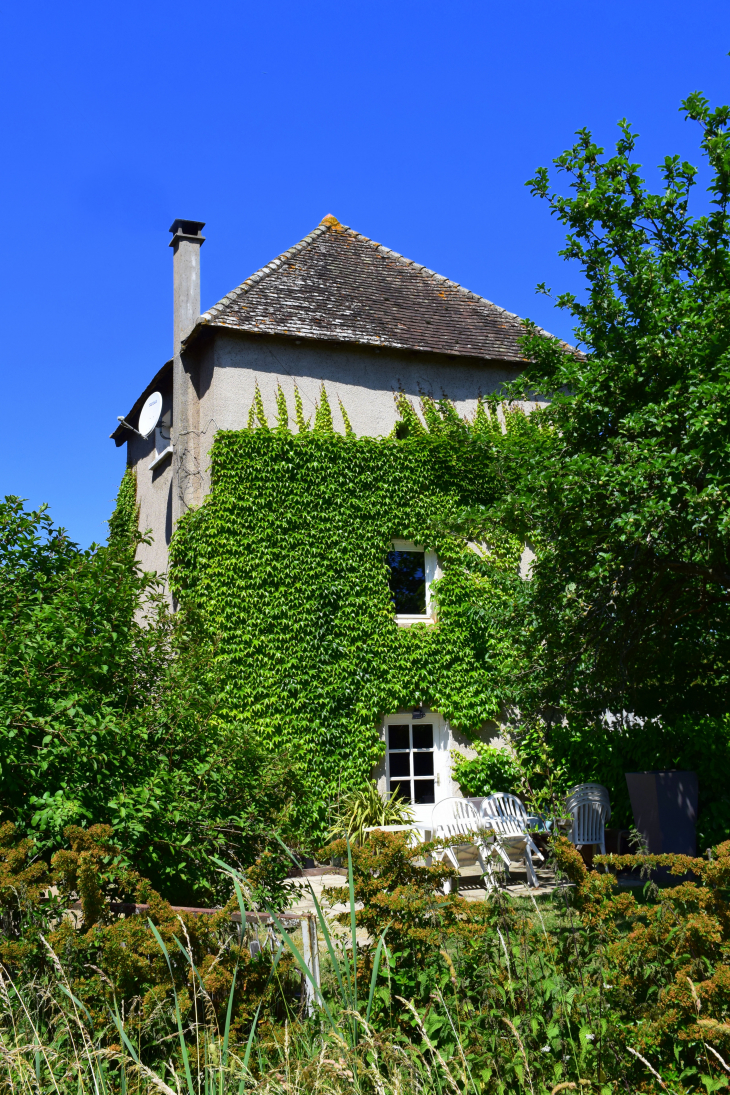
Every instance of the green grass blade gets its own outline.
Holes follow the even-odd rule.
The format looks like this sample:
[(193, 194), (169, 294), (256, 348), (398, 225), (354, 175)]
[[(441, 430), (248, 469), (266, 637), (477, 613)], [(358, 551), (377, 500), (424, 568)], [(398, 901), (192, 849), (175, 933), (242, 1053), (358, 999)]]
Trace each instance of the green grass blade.
[[(357, 952), (356, 919), (354, 888), (354, 882), (351, 844), (348, 836), (346, 840), (348, 861), (348, 878), (352, 955), (352, 985), (353, 1011), (357, 1012), (358, 1006), (357, 981)], [(357, 1039), (357, 1021), (353, 1016), (354, 1036)]]
[(165, 957), (170, 975), (174, 995), (176, 1016), (181, 1052), (185, 1068), (186, 1077), (188, 1084), (189, 1095), (197, 1095), (193, 1083), (190, 1067), (189, 1058), (184, 1036), (178, 999), (169, 954), (165, 945), (156, 927), (148, 917), (148, 923)]
[[(321, 906), (310, 883), (307, 884), (314, 904), (316, 914), (325, 942), (332, 966), (341, 994), (344, 1007), (349, 1009), (352, 1004), (352, 997), (347, 985), (342, 976), (342, 963), (333, 945), (331, 935)], [(231, 878), (239, 898), (239, 905), (242, 905), (243, 900), (235, 870), (214, 857), (210, 857), (220, 865)], [(297, 862), (277, 835), (276, 838), (295, 863)]]
[[(263, 997), (257, 1008), (247, 1042), (242, 1065), (243, 1073), (247, 1071), (255, 1033), (260, 1012), (263, 1002)], [(283, 951), (283, 944), (279, 943), (263, 992), (265, 994), (273, 976)], [(239, 1087), (239, 1095), (245, 1088), (245, 1075), (241, 1080)]]
[(310, 883), (309, 888), (312, 899), (314, 903), (317, 918), (321, 927), (323, 935), (333, 969), (339, 986), (345, 1008), (350, 1006), (350, 994), (349, 994), (342, 976), (341, 961), (335, 950), (326, 920), (320, 904)]
[(282, 936), (286, 942), (300, 969), (303, 974), (308, 977), (314, 989), (316, 996), (318, 996), (333, 1031), (338, 1032), (337, 1025), (319, 987), (315, 981), (312, 972), (306, 964), (299, 950), (296, 946), (280, 920), (272, 910), (267, 910)]
[(366, 1022), (369, 1022), (380, 963), (383, 950), (387, 950), (385, 943), (384, 932), (380, 938), (376, 949), (371, 977), (367, 1007), (366, 1012)]
[[(225, 1069), (227, 1065), (230, 1028), (238, 968), (238, 960), (233, 974), (226, 1015), (222, 1053), (222, 1068)], [(223, 1095), (223, 1076), (221, 1073), (221, 1095)]]

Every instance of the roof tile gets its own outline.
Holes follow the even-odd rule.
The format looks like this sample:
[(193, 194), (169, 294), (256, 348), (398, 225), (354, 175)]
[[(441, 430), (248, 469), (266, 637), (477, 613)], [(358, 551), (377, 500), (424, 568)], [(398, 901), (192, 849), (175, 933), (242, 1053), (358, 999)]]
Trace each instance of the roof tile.
[(284, 334), (290, 336), (486, 358), (492, 360), (525, 360), (518, 339), (525, 333), (520, 318), (451, 281), (340, 224), (329, 215), (311, 234), (254, 274), (200, 317), (198, 327), (205, 325), (266, 334)]

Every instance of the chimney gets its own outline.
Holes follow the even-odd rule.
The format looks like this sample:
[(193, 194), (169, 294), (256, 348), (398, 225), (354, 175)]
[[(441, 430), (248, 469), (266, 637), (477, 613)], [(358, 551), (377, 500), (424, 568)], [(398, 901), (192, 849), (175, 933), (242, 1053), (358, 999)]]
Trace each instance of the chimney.
[(205, 239), (201, 234), (204, 222), (176, 219), (169, 230), (174, 234), (170, 244), (173, 249), (174, 286), (173, 347), (173, 411), (172, 420), (173, 466), (172, 515), (174, 523), (192, 505), (198, 504), (200, 490), (197, 395), (194, 383), (183, 356), (181, 344), (200, 316), (200, 248)]
[(179, 354), (181, 342), (193, 327), (200, 314), (200, 248), (205, 239), (201, 234), (205, 222), (176, 219), (169, 230), (174, 234), (170, 244), (174, 251), (173, 265), (174, 269), (174, 331), (173, 354)]

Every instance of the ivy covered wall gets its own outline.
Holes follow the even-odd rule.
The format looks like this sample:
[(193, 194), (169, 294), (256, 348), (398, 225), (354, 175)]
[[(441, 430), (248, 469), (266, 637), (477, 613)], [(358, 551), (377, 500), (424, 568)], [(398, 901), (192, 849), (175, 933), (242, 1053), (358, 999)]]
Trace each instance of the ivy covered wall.
[[(171, 544), (170, 585), (178, 599), (192, 601), (201, 609), (224, 666), (225, 698), (220, 717), (253, 725), (273, 750), (282, 751), (305, 773), (311, 793), (301, 820), (316, 832), (325, 824), (327, 803), (343, 788), (368, 778), (382, 755), (378, 724), (384, 714), (421, 703), (441, 712), (453, 726), (470, 734), (499, 713), (499, 636), (485, 646), (483, 621), (476, 633), (471, 623), (475, 588), (484, 602), (504, 595), (489, 588), (480, 559), (463, 538), (450, 533), (454, 516), (466, 505), (491, 502), (498, 488), (490, 447), (463, 443), (458, 420), (447, 404), (424, 404), (427, 430), (407, 404), (401, 405), (402, 420), (391, 438), (379, 439), (334, 433), (325, 393), (311, 430), (298, 409), (299, 433), (267, 425), (259, 399), (245, 430), (218, 433), (211, 453), (212, 491), (202, 506), (181, 518)], [(394, 537), (412, 540), (437, 552), (444, 576), (433, 586), (438, 606), (438, 624), (397, 627), (389, 597), (387, 555)], [(499, 443), (500, 432), (480, 407), (477, 423)], [(280, 407), (280, 421), (287, 423), (286, 408)]]

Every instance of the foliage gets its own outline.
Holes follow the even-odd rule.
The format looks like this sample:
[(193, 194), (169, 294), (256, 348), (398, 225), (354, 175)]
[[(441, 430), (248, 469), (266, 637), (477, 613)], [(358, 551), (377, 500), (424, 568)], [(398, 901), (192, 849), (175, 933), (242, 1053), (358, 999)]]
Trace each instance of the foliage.
[(697, 92), (682, 105), (686, 117), (700, 122), (702, 149), (710, 175), (711, 212), (694, 218), (688, 208), (698, 169), (674, 156), (663, 161), (661, 193), (651, 193), (633, 160), (636, 138), (625, 121), (614, 154), (606, 157), (586, 129), (579, 132), (577, 143), (553, 162), (570, 177), (571, 195), (554, 191), (547, 170), (540, 169), (530, 184), (568, 231), (563, 257), (579, 263), (588, 288), (584, 301), (563, 293), (556, 302), (577, 320), (576, 334), (585, 357), (532, 327), (523, 342), (530, 361), (510, 397), (543, 395), (551, 401), (532, 416), (535, 430), (516, 459), (504, 467), (510, 490), (500, 513), (510, 527), (537, 545), (529, 601), (525, 603), (526, 662), (516, 686), (522, 711), (558, 710), (593, 720), (607, 710), (672, 721), (681, 714), (722, 717), (730, 707), (730, 571), (728, 509), (730, 462), (728, 449), (730, 333), (730, 108), (711, 109)]
[(478, 756), (469, 759), (458, 753), (452, 754), (453, 764), (452, 770), (454, 779), (458, 782), (462, 794), (466, 797), (482, 797), (498, 792), (514, 793), (520, 784), (522, 772), (518, 757), (511, 749), (496, 747), (476, 740), (472, 745)]
[[(0, 897), (3, 903), (3, 935), (0, 939), (0, 957), (6, 972), (16, 978), (54, 979), (58, 959), (62, 960), (67, 985), (101, 1029), (107, 1026), (114, 1005), (136, 1013), (140, 1037), (153, 1046), (169, 1021), (168, 999), (173, 987), (183, 1011), (209, 1007), (220, 1022), (232, 998), (233, 1025), (236, 1030), (245, 1025), (266, 993), (266, 1010), (281, 1008), (280, 996), (269, 991), (270, 951), (252, 956), (248, 944), (257, 932), (247, 928), (239, 934), (231, 923), (236, 897), (211, 916), (198, 916), (170, 906), (139, 873), (129, 868), (108, 826), (67, 827), (65, 835), (72, 848), (56, 851), (50, 867), (34, 858), (32, 841), (19, 838), (12, 824), (7, 822), (0, 830)], [(292, 987), (286, 983), (290, 962), (284, 962), (279, 971), (286, 1001), (291, 1003)], [(153, 924), (170, 952), (166, 960), (147, 924)], [(142, 916), (119, 916), (123, 909), (133, 912), (136, 903), (143, 903)], [(199, 970), (197, 987), (185, 949)], [(243, 875), (246, 892), (251, 893), (248, 878)], [(196, 1000), (196, 988), (202, 991), (204, 1000)]]
[[(288, 768), (285, 756), (268, 753), (242, 723), (234, 726), (215, 719), (219, 668), (194, 612), (169, 613), (154, 576), (142, 573), (133, 558), (139, 535), (123, 537), (121, 516), (107, 545), (82, 550), (51, 522), (46, 510), (26, 512), (18, 499), (8, 498), (0, 506), (0, 809), (23, 833), (34, 835), (46, 860), (64, 843), (63, 830), (69, 825), (109, 824), (130, 861), (170, 897), (213, 900), (219, 879), (207, 856), (220, 851), (242, 866), (250, 866), (270, 843), (272, 826), (287, 832), (288, 807), (297, 791), (296, 773)], [(129, 515), (130, 477), (126, 475), (116, 513)], [(279, 857), (275, 858), (279, 875), (286, 872)]]
[[(534, 917), (501, 893), (479, 903), (440, 890), (448, 870), (440, 863), (425, 867), (421, 857), (439, 851), (437, 842), (410, 849), (404, 836), (374, 833), (361, 848), (351, 849), (350, 887), (329, 892), (330, 900), (350, 902), (350, 909), (338, 917), (343, 924), (352, 919), (374, 941), (360, 962), (367, 986), (381, 937), (388, 965), (388, 980), (375, 989), (368, 1010), (372, 1023), (389, 1025), (396, 1039), (422, 1036), (421, 1048), (432, 1046), (443, 1062), (461, 1058), (465, 1082), (480, 1090), (551, 1090), (560, 1083), (599, 1082), (608, 1086), (629, 1083), (627, 1090), (653, 1090), (657, 1065), (675, 1093), (723, 1086), (723, 1068), (707, 1044), (723, 1049), (730, 1034), (730, 1000), (726, 958), (730, 925), (727, 896), (730, 879), (730, 842), (718, 847), (711, 861), (679, 856), (597, 857), (614, 871), (659, 866), (696, 878), (640, 903), (632, 893), (617, 891), (615, 875), (587, 871), (577, 850), (563, 837), (554, 846), (557, 863), (575, 888), (555, 891), (554, 906), (533, 904)], [(627, 1059), (627, 1043), (635, 1055)]]
[(366, 828), (379, 825), (391, 825), (406, 824), (413, 820), (413, 810), (395, 791), (382, 797), (374, 781), (369, 781), (360, 788), (356, 788), (346, 793), (338, 804), (336, 821), (329, 834), (332, 840), (339, 836), (347, 838), (358, 845), (364, 841)]
[[(328, 811), (344, 791), (364, 785), (384, 752), (378, 728), (383, 714), (423, 703), (441, 712), (455, 726), (473, 734), (500, 711), (503, 660), (510, 657), (512, 636), (498, 624), (511, 605), (521, 546), (508, 536), (494, 537), (497, 547), (488, 557), (468, 547), (469, 531), (453, 531), (453, 520), (466, 503), (491, 503), (501, 490), (492, 448), (511, 443), (512, 429), (522, 429), (524, 415), (511, 416), (507, 435), (482, 406), (472, 427), (485, 441), (481, 449), (468, 443), (465, 424), (446, 401), (421, 403), (427, 429), (405, 398), (400, 399), (401, 424), (390, 438), (342, 436), (332, 431), (322, 410), (312, 428), (292, 435), (281, 409), (279, 426), (269, 429), (254, 406), (251, 429), (217, 433), (211, 454), (212, 486), (206, 502), (180, 519), (170, 547), (170, 582), (180, 602), (195, 606), (217, 646), (214, 660), (223, 680), (218, 719), (247, 723), (275, 755), (285, 750), (310, 789), (298, 805), (301, 829), (323, 838), (329, 827)], [(390, 601), (386, 556), (394, 537), (406, 537), (437, 551), (444, 575), (435, 586), (440, 623), (398, 628)], [(490, 624), (475, 631), (470, 620), (469, 598), (476, 583)]]
[(721, 843), (708, 860), (679, 855), (597, 856), (594, 862), (616, 871), (661, 868), (679, 878), (679, 884), (659, 892), (655, 903), (639, 903), (632, 893), (616, 893), (613, 876), (587, 871), (577, 850), (564, 838), (560, 838), (555, 849), (558, 862), (575, 886), (573, 899), (584, 923), (597, 930), (605, 949), (607, 966), (611, 969), (611, 983), (607, 988), (606, 1006), (636, 1026), (637, 1048), (645, 1053), (672, 1052), (675, 1045), (694, 1046), (701, 1052), (706, 1039), (726, 1051), (730, 1043), (730, 979), (727, 962), (730, 922), (730, 842)]
[(562, 792), (579, 783), (592, 781), (601, 783), (609, 789), (612, 811), (611, 826), (626, 829), (634, 825), (625, 772), (661, 769), (691, 770), (698, 774), (699, 812), (697, 823), (697, 848), (701, 851), (724, 840), (730, 832), (730, 792), (725, 774), (730, 763), (730, 728), (727, 718), (704, 718), (681, 716), (671, 721), (639, 720), (625, 717), (591, 723), (576, 719), (553, 725), (549, 733), (549, 751), (552, 774)]
[(116, 501), (115, 509), (109, 520), (109, 537), (111, 541), (116, 541), (130, 546), (135, 544), (138, 528), (139, 507), (136, 496), (137, 488), (135, 469), (128, 467), (125, 471), (119, 489)]
[[(140, 1089), (199, 1095), (200, 1090), (285, 1092), (467, 1093), (544, 1095), (587, 1087), (609, 1094), (616, 1091), (693, 1093), (725, 1087), (730, 1004), (727, 967), (730, 843), (717, 848), (711, 861), (679, 857), (604, 857), (613, 872), (665, 865), (682, 877), (689, 868), (697, 880), (639, 899), (617, 890), (614, 875), (587, 871), (575, 848), (562, 838), (554, 845), (557, 863), (573, 885), (557, 888), (552, 900), (520, 901), (498, 892), (478, 902), (440, 890), (454, 870), (438, 859), (444, 843), (410, 848), (403, 834), (374, 833), (359, 849), (339, 841), (329, 852), (348, 857), (347, 886), (329, 896), (345, 902), (345, 912), (334, 917), (314, 899), (320, 938), (321, 989), (314, 987), (314, 1014), (308, 1019), (297, 986), (307, 970), (295, 925), (273, 913), (279, 946), (251, 955), (252, 926), (240, 937), (230, 920), (234, 909), (247, 910), (248, 876), (228, 870), (236, 894), (215, 916), (195, 917), (171, 909), (142, 878), (131, 876), (105, 830), (69, 830), (72, 849), (57, 854), (52, 871), (65, 896), (48, 911), (40, 894), (39, 872), (27, 873), (34, 850), (6, 828), (0, 836), (0, 896), (16, 918), (10, 938), (3, 939), (0, 972), (0, 1040), (3, 1082), (12, 1091), (30, 1085), (70, 1095), (93, 1089), (121, 1095)], [(59, 914), (85, 871), (104, 900), (92, 910), (93, 925)], [(147, 904), (145, 915), (122, 917), (109, 898), (131, 885)], [(25, 912), (20, 913), (18, 896), (27, 894)]]

